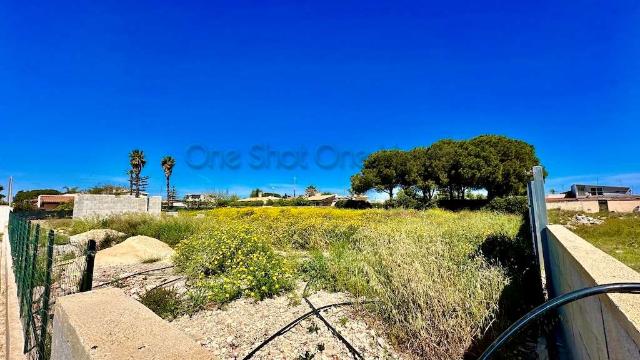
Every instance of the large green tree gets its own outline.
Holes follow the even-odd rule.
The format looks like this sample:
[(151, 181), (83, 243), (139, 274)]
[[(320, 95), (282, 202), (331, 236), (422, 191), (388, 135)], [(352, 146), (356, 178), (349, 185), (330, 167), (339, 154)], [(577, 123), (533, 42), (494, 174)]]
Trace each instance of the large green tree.
[(363, 193), (372, 189), (378, 192), (384, 192), (388, 194), (390, 199), (393, 199), (394, 191), (397, 187), (407, 187), (411, 186), (412, 176), (412, 167), (410, 163), (410, 158), (407, 152), (400, 150), (380, 150), (369, 155), (365, 160), (361, 172), (351, 177), (352, 192), (357, 193)]
[(166, 182), (167, 203), (170, 208), (172, 205), (172, 200), (170, 184), (170, 178), (172, 174), (173, 169), (175, 165), (175, 159), (170, 156), (164, 156), (161, 161), (161, 165), (165, 174)]
[(3, 192), (4, 188), (1, 184), (0, 186), (0, 203), (3, 203), (3, 198), (4, 200), (5, 196), (6, 195), (2, 194), (2, 190)]
[(434, 198), (437, 188), (437, 179), (432, 169), (432, 165), (434, 161), (428, 147), (418, 147), (413, 149), (409, 152), (409, 156), (411, 169), (410, 181), (413, 185), (413, 192), (409, 191), (405, 192), (408, 194), (416, 194), (420, 196), (420, 200), (425, 204), (430, 202)]
[(540, 159), (536, 156), (534, 147), (526, 142), (497, 135), (482, 135), (472, 139), (468, 142), (485, 154), (489, 154), (497, 160), (497, 164), (493, 163), (492, 168), (494, 172), (494, 176), (486, 176), (479, 179), (479, 187), (486, 189), (488, 194), (489, 199), (506, 196), (515, 195), (521, 195), (526, 193), (526, 185), (531, 177), (531, 170), (533, 166), (540, 165)]

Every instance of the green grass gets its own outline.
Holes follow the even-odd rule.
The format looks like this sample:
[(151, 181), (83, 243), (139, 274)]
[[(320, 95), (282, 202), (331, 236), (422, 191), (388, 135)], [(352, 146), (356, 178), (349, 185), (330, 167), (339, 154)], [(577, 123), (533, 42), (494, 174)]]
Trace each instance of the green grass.
[[(599, 213), (597, 214), (585, 214), (589, 216), (604, 219), (604, 223), (600, 225), (579, 225), (571, 229), (575, 233), (581, 237), (594, 245), (637, 271), (640, 271), (640, 215), (633, 214)], [(579, 212), (571, 212), (554, 210), (549, 212), (550, 223), (561, 224), (565, 224)]]

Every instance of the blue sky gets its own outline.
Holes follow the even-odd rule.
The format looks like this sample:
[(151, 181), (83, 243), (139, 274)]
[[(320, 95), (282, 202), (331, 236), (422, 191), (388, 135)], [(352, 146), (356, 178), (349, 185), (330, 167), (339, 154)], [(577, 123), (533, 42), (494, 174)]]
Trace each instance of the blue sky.
[[(561, 190), (573, 182), (628, 184), (640, 190), (640, 120), (640, 7), (636, 1), (525, 2), (337, 1), (182, 1), (75, 1), (35, 2), (7, 0), (0, 5), (0, 129), (0, 185), (12, 174), (18, 189), (124, 183), (129, 150), (140, 147), (147, 154), (151, 193), (161, 193), (164, 181), (159, 161), (167, 153), (177, 158), (173, 181), (181, 193), (226, 190), (243, 195), (255, 187), (291, 193), (295, 176), (298, 190), (309, 183), (330, 191), (345, 191), (350, 175), (358, 171), (351, 161), (381, 147), (411, 148), (445, 138), (466, 138), (485, 133), (505, 134), (532, 143), (550, 174), (547, 186)], [(220, 156), (233, 166), (221, 167)], [(271, 150), (269, 165), (263, 158)], [(210, 154), (206, 165), (203, 150)]]

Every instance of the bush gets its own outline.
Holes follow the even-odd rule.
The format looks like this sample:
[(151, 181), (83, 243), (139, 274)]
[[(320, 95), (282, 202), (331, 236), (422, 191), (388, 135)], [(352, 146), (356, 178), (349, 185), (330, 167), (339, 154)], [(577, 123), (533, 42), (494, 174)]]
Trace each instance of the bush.
[(239, 226), (236, 222), (213, 227), (203, 233), (192, 237), (182, 242), (177, 246), (174, 262), (178, 269), (194, 281), (195, 287), (203, 291), (209, 301), (224, 303), (246, 295), (259, 300), (290, 290), (293, 286), (293, 269), (284, 257), (275, 253), (269, 244), (260, 240), (247, 227)]
[(97, 219), (86, 219), (74, 221), (70, 229), (70, 234), (74, 235), (94, 229), (110, 229), (122, 232), (129, 236), (140, 235), (144, 235), (158, 239), (166, 243), (171, 246), (175, 246), (179, 242), (195, 233), (198, 228), (198, 223), (191, 218), (187, 217), (156, 217), (145, 214), (126, 214)]
[(526, 214), (528, 211), (528, 201), (526, 196), (510, 196), (512, 197), (496, 198), (492, 199), (484, 208), (484, 209), (493, 211), (501, 213), (512, 214)]
[(335, 205), (336, 208), (349, 209), (368, 209), (372, 207), (371, 203), (367, 201), (363, 200), (358, 200), (348, 199), (346, 200), (338, 200)]
[(156, 314), (164, 319), (171, 320), (181, 315), (183, 307), (182, 302), (176, 290), (172, 288), (169, 289), (160, 287), (148, 291), (140, 296), (140, 302)]
[(228, 204), (229, 207), (260, 207), (264, 206), (264, 202), (262, 201), (233, 201)]

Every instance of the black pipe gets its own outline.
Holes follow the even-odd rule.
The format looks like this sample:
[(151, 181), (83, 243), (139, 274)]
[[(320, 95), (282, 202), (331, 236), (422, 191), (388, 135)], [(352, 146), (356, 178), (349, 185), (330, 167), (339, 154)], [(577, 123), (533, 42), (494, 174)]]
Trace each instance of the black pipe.
[(607, 293), (629, 293), (640, 294), (640, 283), (611, 283), (577, 290), (555, 298), (548, 301), (532, 310), (513, 324), (496, 339), (484, 352), (477, 360), (486, 360), (492, 357), (497, 350), (533, 320), (537, 319), (549, 311), (555, 309), (572, 302), (591, 296)]
[(294, 327), (299, 323), (309, 317), (318, 313), (323, 310), (333, 307), (345, 306), (357, 304), (357, 302), (343, 302), (319, 307), (314, 310), (308, 312), (294, 320), (279, 330), (255, 348), (248, 354), (242, 360), (247, 360), (253, 357), (259, 350), (265, 346), (270, 342), (279, 336), (283, 335)]
[[(341, 335), (319, 312), (315, 312), (316, 317), (318, 317), (327, 327), (332, 333), (335, 336), (344, 344), (356, 359), (364, 359), (364, 358), (353, 345), (350, 344), (348, 340)], [(309, 305), (314, 312), (316, 308), (310, 301), (307, 297), (304, 297), (305, 302)]]
[(102, 283), (93, 287), (94, 288), (96, 288), (109, 285), (123, 280), (131, 277), (151, 272), (156, 271), (163, 270), (176, 267), (174, 266), (176, 265), (171, 265), (163, 267), (162, 267), (143, 271), (118, 278), (108, 282)]

